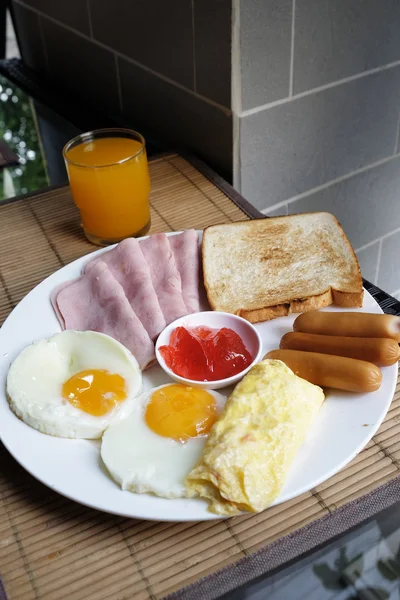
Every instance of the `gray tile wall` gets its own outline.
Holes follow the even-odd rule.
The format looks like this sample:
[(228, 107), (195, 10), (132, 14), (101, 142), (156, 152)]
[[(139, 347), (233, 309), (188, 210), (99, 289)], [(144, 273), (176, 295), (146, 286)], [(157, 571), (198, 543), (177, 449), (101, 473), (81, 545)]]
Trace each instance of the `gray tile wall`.
[(364, 276), (390, 292), (400, 295), (400, 212), (400, 156), (399, 135), (400, 99), (400, 2), (396, 0), (282, 0), (239, 0), (239, 26), (241, 81), (233, 103), (239, 123), (234, 179), (244, 196), (267, 215), (292, 214), (307, 211), (330, 211), (338, 217), (356, 250)]
[(194, 12), (194, 45), (195, 67), (195, 84), (197, 92), (226, 107), (231, 107), (231, 0), (194, 0), (193, 8)]
[(240, 134), (243, 194), (259, 207), (263, 208), (301, 193), (381, 159), (393, 153), (397, 140), (397, 130), (400, 102), (400, 66), (361, 78), (280, 104), (269, 109), (256, 112), (241, 119)]
[(296, 0), (295, 11), (295, 43), (293, 92), (298, 93), (400, 60), (400, 13), (398, 0), (332, 0), (328, 1), (314, 0)]
[(60, 89), (65, 89), (115, 116), (122, 114), (176, 143), (182, 144), (196, 151), (212, 165), (229, 173), (232, 168), (231, 60), (231, 0), (175, 0), (169, 3), (163, 0), (83, 0), (13, 0), (16, 29), (24, 61), (34, 69), (46, 72)]
[(240, 11), (240, 34), (242, 93), (242, 110), (248, 109), (286, 97), (289, 91), (292, 8), (292, 0), (242, 0)]
[(193, 32), (192, 27), (192, 6), (190, 0), (176, 0), (169, 2), (158, 0), (115, 0), (107, 1), (89, 0), (89, 4), (92, 20), (93, 38), (99, 41), (158, 73), (163, 75), (181, 84), (190, 90), (194, 89)]
[(383, 289), (389, 289), (395, 292), (400, 293), (400, 263), (399, 259), (400, 239), (400, 232), (398, 231), (384, 238), (381, 243), (380, 267), (377, 282)]

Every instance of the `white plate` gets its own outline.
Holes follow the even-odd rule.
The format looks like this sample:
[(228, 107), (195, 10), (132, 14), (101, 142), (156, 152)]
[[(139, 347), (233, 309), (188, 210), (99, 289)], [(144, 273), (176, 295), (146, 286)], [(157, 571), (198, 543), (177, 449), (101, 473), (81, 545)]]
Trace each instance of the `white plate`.
[[(60, 327), (49, 300), (51, 291), (60, 283), (78, 276), (89, 257), (86, 256), (64, 267), (43, 281), (22, 300), (9, 316), (0, 330), (0, 438), (7, 449), (24, 468), (44, 484), (65, 496), (85, 505), (111, 513), (127, 517), (171, 521), (197, 521), (217, 518), (206, 510), (207, 504), (201, 500), (185, 499), (169, 500), (147, 495), (138, 495), (123, 491), (111, 480), (100, 460), (99, 441), (60, 439), (42, 434), (26, 425), (15, 416), (9, 408), (5, 394), (6, 377), (10, 364), (25, 346), (40, 338), (48, 337), (59, 331)], [(306, 441), (295, 460), (283, 491), (275, 504), (289, 500), (313, 488), (339, 471), (361, 451), (375, 433), (386, 414), (393, 397), (397, 379), (397, 365), (383, 368), (383, 383), (377, 392), (366, 394), (357, 394), (329, 391), (326, 400)], [(256, 325), (263, 340), (265, 352), (278, 347), (282, 335), (292, 329), (293, 315)], [(144, 390), (169, 382), (169, 378), (157, 365), (144, 373)], [(362, 311), (381, 313), (381, 308), (366, 291)], [(101, 249), (91, 254), (89, 259), (105, 250)], [(341, 310), (336, 308), (329, 308), (325, 310)]]

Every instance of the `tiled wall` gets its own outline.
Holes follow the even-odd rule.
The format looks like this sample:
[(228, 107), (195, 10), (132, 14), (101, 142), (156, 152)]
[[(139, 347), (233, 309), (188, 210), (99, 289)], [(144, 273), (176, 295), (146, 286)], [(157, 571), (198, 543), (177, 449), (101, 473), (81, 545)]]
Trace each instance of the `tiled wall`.
[(234, 5), (233, 57), (237, 56), (240, 69), (235, 81), (233, 103), (236, 135), (235, 162), (235, 183), (245, 197), (268, 215), (325, 210), (332, 212), (338, 217), (357, 252), (364, 276), (400, 298), (400, 160), (399, 133), (400, 99), (400, 0), (235, 0)]
[(190, 146), (216, 166), (231, 172), (232, 147), (231, 82), (231, 0), (225, 0), (106, 0), (14, 0), (13, 5), (17, 32), (24, 61), (30, 66), (51, 76), (56, 85), (109, 112), (142, 123), (170, 140)]

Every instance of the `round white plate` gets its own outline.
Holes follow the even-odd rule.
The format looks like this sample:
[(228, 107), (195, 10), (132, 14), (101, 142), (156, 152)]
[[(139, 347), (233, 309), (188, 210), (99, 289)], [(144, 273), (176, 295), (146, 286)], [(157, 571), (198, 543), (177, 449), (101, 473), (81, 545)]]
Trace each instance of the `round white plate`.
[[(218, 518), (206, 510), (208, 505), (201, 500), (187, 499), (168, 500), (144, 494), (140, 495), (121, 490), (109, 476), (100, 459), (100, 441), (60, 439), (42, 434), (23, 423), (10, 410), (5, 394), (6, 376), (11, 363), (22, 349), (35, 340), (48, 337), (61, 330), (50, 302), (50, 295), (55, 286), (80, 275), (83, 265), (90, 259), (87, 255), (64, 267), (46, 279), (27, 295), (10, 314), (0, 330), (0, 439), (11, 454), (27, 471), (50, 488), (75, 501), (100, 510), (127, 517), (171, 521), (197, 521)], [(328, 391), (326, 399), (304, 445), (294, 462), (282, 493), (275, 504), (289, 500), (313, 488), (339, 471), (361, 451), (377, 430), (387, 412), (393, 397), (397, 379), (397, 365), (383, 368), (383, 383), (377, 392), (366, 394), (358, 394)], [(295, 316), (289, 316), (256, 325), (264, 342), (264, 351), (277, 348), (283, 334), (291, 330)], [(160, 367), (155, 366), (144, 373), (144, 391), (170, 381)], [(381, 313), (381, 308), (366, 291), (362, 311)], [(91, 254), (90, 258), (105, 251), (101, 249)], [(341, 310), (330, 306), (327, 310)], [(202, 310), (208, 307), (204, 300)]]

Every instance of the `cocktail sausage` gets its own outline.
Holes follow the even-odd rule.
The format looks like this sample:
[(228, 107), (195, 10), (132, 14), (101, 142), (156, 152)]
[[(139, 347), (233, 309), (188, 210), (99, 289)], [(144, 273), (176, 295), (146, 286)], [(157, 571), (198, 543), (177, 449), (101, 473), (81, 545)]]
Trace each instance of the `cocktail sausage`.
[(316, 385), (323, 387), (329, 387), (354, 392), (370, 392), (378, 390), (382, 381), (382, 374), (379, 368), (374, 364), (364, 361), (351, 358), (318, 353), (284, 349), (269, 351), (264, 358), (268, 358), (280, 360), (286, 364), (292, 371), (300, 377)]
[(400, 349), (398, 344), (395, 340), (387, 338), (371, 338), (349, 337), (296, 332), (286, 333), (282, 338), (280, 344), (280, 349), (287, 349), (321, 353), (352, 358), (367, 361), (379, 366), (389, 366), (394, 364), (400, 359)]
[(294, 331), (308, 333), (355, 337), (364, 337), (369, 338), (373, 337), (384, 338), (390, 338), (400, 342), (400, 317), (392, 315), (377, 314), (357, 312), (331, 312), (311, 311), (302, 314), (295, 319), (293, 327)]

